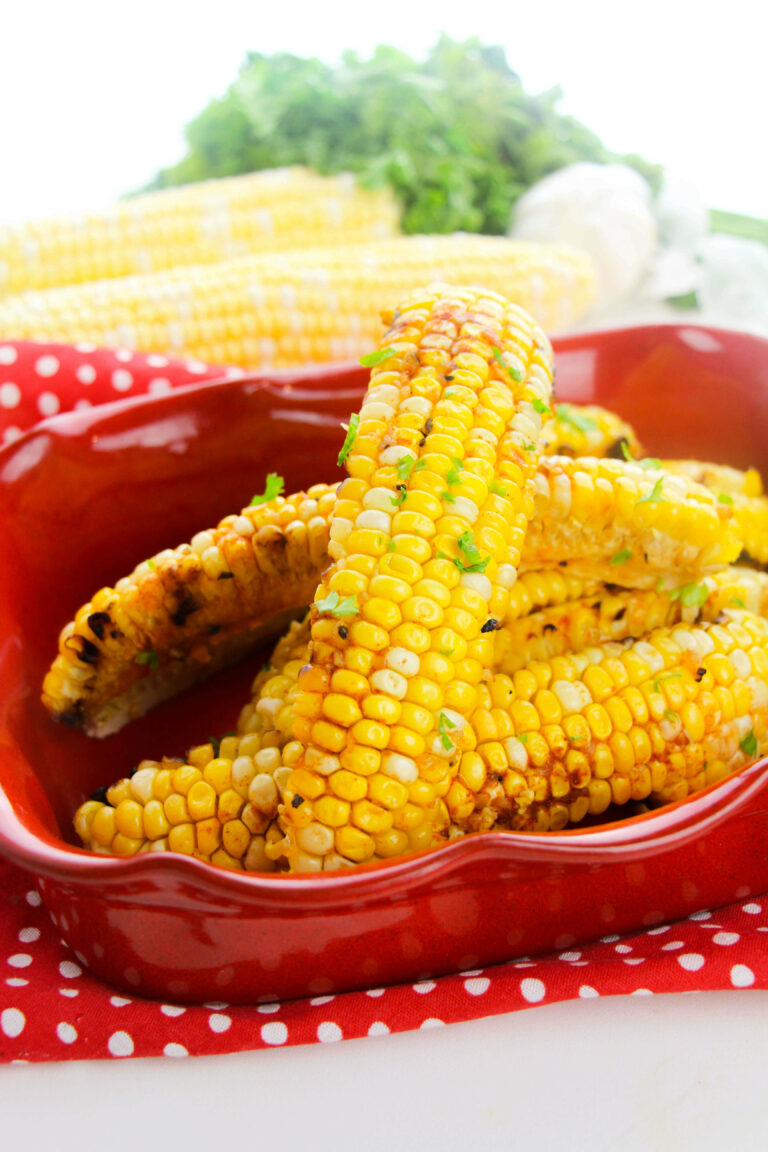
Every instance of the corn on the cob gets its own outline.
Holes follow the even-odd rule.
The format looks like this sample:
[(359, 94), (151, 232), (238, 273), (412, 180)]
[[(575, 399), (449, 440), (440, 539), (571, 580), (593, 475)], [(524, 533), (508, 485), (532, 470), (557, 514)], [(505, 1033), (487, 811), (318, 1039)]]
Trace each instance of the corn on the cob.
[(560, 564), (583, 578), (594, 578), (631, 587), (653, 587), (659, 578), (671, 572), (681, 585), (735, 561), (740, 551), (739, 542), (728, 522), (733, 520), (730, 507), (718, 502), (711, 492), (688, 479), (636, 463), (609, 459), (544, 457), (537, 472), (535, 516), (526, 540), (523, 567), (544, 568)]
[(377, 355), (358, 426), (345, 450), (349, 477), (341, 486), (331, 521), (330, 568), (325, 572), (313, 606), (311, 663), (300, 673), (294, 734), (302, 749), (287, 782), (281, 818), (286, 835), (284, 848), (291, 871), (314, 871), (429, 847), (448, 833), (448, 810), (463, 752), (474, 743), (468, 717), (476, 706), (479, 683), (492, 658), (492, 631), (506, 611), (530, 515), (541, 422), (551, 398), (551, 349), (542, 331), (522, 310), (485, 291), (435, 286), (406, 301), (394, 314), (392, 326)]
[(10, 225), (0, 228), (0, 296), (184, 266), (207, 264), (262, 252), (315, 247), (321, 237), (324, 245), (386, 239), (398, 234), (398, 210), (393, 196), (386, 191), (372, 192), (359, 188), (351, 176), (323, 177), (301, 168), (276, 169), (155, 192), (120, 202), (106, 212)]
[(0, 339), (88, 340), (98, 344), (176, 355), (191, 355), (206, 361), (253, 368), (277, 368), (358, 357), (377, 344), (381, 331), (380, 313), (387, 303), (436, 275), (454, 283), (476, 282), (500, 292), (532, 312), (543, 327), (552, 329), (573, 324), (592, 302), (594, 279), (589, 257), (579, 252), (491, 236), (400, 237), (385, 241), (300, 252), (257, 255), (233, 261), (17, 296), (0, 303)]
[(478, 687), (478, 706), (470, 720), (478, 744), (464, 759), (459, 777), (464, 794), (448, 794), (446, 800), (453, 822), (461, 831), (484, 831), (492, 827), (539, 831), (553, 830), (605, 812), (609, 805), (649, 799), (661, 803), (679, 800), (768, 752), (768, 621), (739, 610), (720, 622), (658, 629), (629, 644), (609, 644), (541, 662), (534, 661), (511, 676), (499, 675)]
[(303, 609), (313, 596), (320, 571), (327, 558), (329, 514), (335, 500), (335, 489), (319, 484), (309, 490), (245, 508), (239, 516), (227, 516), (214, 530), (198, 533), (189, 544), (165, 551), (140, 564), (131, 575), (99, 591), (61, 632), (58, 655), (44, 681), (42, 700), (53, 716), (94, 736), (105, 736), (189, 684), (240, 658), (287, 623), (279, 614)]
[(308, 656), (309, 628), (307, 621), (294, 623), (275, 649), (269, 667), (256, 677), (254, 706), (249, 706), (245, 732), (224, 737), (217, 748), (211, 743), (190, 749), (185, 759), (143, 760), (131, 777), (121, 779), (82, 804), (75, 815), (75, 829), (85, 847), (102, 854), (128, 856), (143, 852), (167, 851), (189, 855), (234, 870), (274, 871), (280, 854), (272, 848), (283, 839), (276, 822), (280, 790), (290, 769), (281, 765), (281, 751), (290, 740), (298, 673)]
[(542, 433), (542, 451), (546, 455), (605, 457), (624, 459), (628, 457), (637, 458), (642, 455), (642, 449), (634, 429), (614, 413), (598, 406), (557, 403), (555, 410), (554, 419), (546, 424)]

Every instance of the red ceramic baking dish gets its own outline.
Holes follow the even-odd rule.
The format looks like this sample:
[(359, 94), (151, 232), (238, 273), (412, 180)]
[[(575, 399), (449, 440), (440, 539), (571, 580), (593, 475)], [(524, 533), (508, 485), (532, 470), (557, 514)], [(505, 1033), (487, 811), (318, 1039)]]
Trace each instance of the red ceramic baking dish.
[[(418, 979), (564, 947), (685, 915), (768, 888), (768, 762), (761, 761), (685, 802), (605, 826), (543, 835), (495, 833), (455, 841), (433, 852), (319, 877), (234, 874), (185, 857), (151, 854), (125, 860), (91, 855), (75, 847), (70, 821), (78, 803), (96, 787), (120, 777), (141, 758), (173, 754), (232, 727), (254, 668), (244, 665), (172, 701), (103, 742), (53, 724), (39, 704), (39, 688), (62, 625), (92, 592), (127, 572), (143, 557), (184, 540), (247, 502), (271, 469), (285, 476), (288, 489), (336, 478), (341, 419), (358, 405), (367, 374), (355, 364), (195, 386), (161, 398), (141, 398), (50, 419), (0, 453), (2, 545), (0, 552), (0, 851), (33, 874), (60, 934), (97, 975), (130, 993), (192, 1002), (218, 998), (234, 1003), (311, 995)], [(654, 455), (686, 455), (768, 470), (768, 341), (744, 334), (673, 325), (574, 335), (556, 342), (558, 397), (607, 405), (632, 422)]]

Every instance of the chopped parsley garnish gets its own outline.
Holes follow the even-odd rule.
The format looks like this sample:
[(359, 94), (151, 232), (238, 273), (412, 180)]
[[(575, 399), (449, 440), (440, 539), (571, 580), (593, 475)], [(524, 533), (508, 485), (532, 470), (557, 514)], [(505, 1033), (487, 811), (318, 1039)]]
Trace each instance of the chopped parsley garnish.
[(709, 589), (705, 583), (690, 583), (673, 590), (669, 593), (672, 600), (679, 599), (682, 607), (693, 607), (700, 608), (705, 602), (709, 595)]
[(452, 457), (452, 466), (446, 474), (446, 481), (448, 485), (458, 484), (460, 480), (459, 472), (463, 469), (463, 462), (456, 457)]
[(718, 502), (729, 506), (733, 505), (733, 500), (731, 496), (725, 493), (718, 493)]
[(583, 434), (598, 429), (598, 424), (594, 419), (579, 412), (570, 405), (565, 403), (557, 404), (556, 415), (556, 419), (562, 423), (571, 426)]
[(452, 657), (454, 654), (454, 649), (444, 649), (446, 650), (440, 649), (440, 653), (443, 657), (448, 658)]
[(404, 456), (397, 462), (396, 469), (398, 480), (406, 483), (412, 472), (422, 470), (425, 466), (425, 460), (417, 460), (413, 457), (409, 456)]
[(534, 444), (529, 442), (524, 445), (524, 450), (528, 452), (534, 452), (536, 449)]
[(522, 382), (524, 378), (524, 373), (520, 370), (512, 367), (507, 364), (500, 350), (496, 347), (493, 347), (493, 354), (496, 360), (507, 373), (511, 379), (518, 383)]
[(637, 461), (632, 455), (625, 440), (622, 440), (620, 445), (623, 457), (627, 462), (636, 463), (645, 470), (657, 470), (661, 469), (662, 465), (660, 460), (656, 458), (645, 458)]
[(350, 417), (349, 425), (347, 427), (346, 436), (337, 460), (337, 465), (341, 467), (349, 455), (354, 444), (360, 421), (359, 413), (353, 413)]
[(459, 395), (459, 388), (453, 387), (445, 390), (443, 394), (444, 398), (450, 398), (456, 395)]
[(614, 566), (623, 564), (632, 558), (632, 552), (627, 549), (623, 549), (614, 554), (610, 559), (609, 563)]
[(731, 597), (729, 600), (729, 605), (731, 605), (744, 609), (746, 608), (745, 602), (741, 598), (735, 597)]
[(148, 650), (148, 651), (140, 653), (135, 657), (135, 663), (142, 665), (147, 665), (152, 669), (156, 669), (159, 662), (157, 652), (153, 650)]
[(497, 480), (492, 480), (488, 487), (489, 492), (505, 497), (509, 496), (508, 490), (501, 485)]
[(446, 503), (451, 504), (455, 504), (456, 497), (446, 490), (440, 494), (440, 498)]
[(740, 747), (746, 756), (752, 759), (756, 758), (758, 754), (758, 744), (754, 729), (753, 727), (748, 734), (740, 742)]
[(479, 550), (475, 544), (472, 531), (468, 530), (459, 537), (457, 543), (460, 550), (463, 554), (464, 559), (455, 559), (454, 564), (463, 572), (475, 572), (480, 573), (484, 572), (490, 560), (490, 556), (482, 560)]
[(405, 484), (397, 484), (397, 495), (390, 497), (390, 501), (394, 507), (399, 507), (405, 500), (407, 493)]
[(537, 397), (535, 397), (532, 402), (534, 408), (537, 413), (541, 415), (548, 414), (546, 415), (551, 415), (551, 409)]
[(665, 719), (669, 720), (671, 722), (677, 722), (679, 719), (678, 713), (670, 709), (666, 709), (663, 714)]
[(529, 738), (529, 734), (525, 733), (517, 735), (517, 739), (524, 745), (528, 744), (527, 743)]
[(395, 552), (397, 549), (396, 542), (390, 538), (386, 546), (387, 552)]
[(443, 746), (447, 751), (454, 747), (453, 742), (449, 736), (447, 730), (454, 730), (457, 726), (441, 711), (438, 718), (438, 731), (440, 735)]
[(678, 672), (674, 673), (670, 673), (657, 678), (653, 683), (654, 692), (660, 692), (660, 684), (665, 681), (676, 678), (682, 678), (682, 672)]
[(276, 473), (269, 473), (266, 478), (265, 488), (264, 493), (255, 495), (250, 502), (251, 506), (261, 505), (270, 501), (281, 495), (285, 487), (284, 479)]
[(351, 596), (341, 599), (336, 591), (331, 591), (325, 599), (316, 602), (317, 610), (322, 613), (328, 613), (336, 618), (351, 616), (358, 614), (359, 610), (356, 596)]
[(359, 361), (360, 365), (364, 367), (374, 367), (390, 358), (396, 354), (396, 349), (389, 346), (362, 356)]
[(656, 503), (667, 502), (665, 497), (661, 495), (661, 491), (664, 480), (663, 476), (656, 481), (651, 492), (645, 496), (636, 501), (637, 506), (643, 503)]

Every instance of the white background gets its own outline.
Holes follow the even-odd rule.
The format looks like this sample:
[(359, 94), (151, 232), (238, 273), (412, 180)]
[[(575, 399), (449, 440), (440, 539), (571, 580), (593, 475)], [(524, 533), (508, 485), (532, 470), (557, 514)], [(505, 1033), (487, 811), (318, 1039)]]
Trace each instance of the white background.
[(391, 43), (423, 58), (442, 28), (456, 39), (477, 35), (485, 44), (501, 44), (528, 92), (539, 92), (559, 83), (566, 94), (559, 110), (579, 117), (613, 150), (638, 152), (698, 186), (709, 206), (768, 216), (768, 168), (765, 157), (767, 7), (759, 0), (731, 0), (725, 5), (704, 5), (686, 0), (648, 0), (636, 6), (590, 0), (541, 0), (536, 4), (416, 4), (409, 0), (389, 0), (384, 7), (339, 0), (277, 4), (272, 0), (217, 0), (212, 5), (178, 0), (133, 0), (128, 6), (94, 0), (29, 0), (4, 6), (0, 59), (0, 221), (104, 206), (123, 193), (143, 186), (159, 168), (175, 164), (184, 152), (183, 127), (213, 97), (226, 92), (248, 50), (316, 55), (333, 64), (347, 47), (368, 55), (377, 43)]

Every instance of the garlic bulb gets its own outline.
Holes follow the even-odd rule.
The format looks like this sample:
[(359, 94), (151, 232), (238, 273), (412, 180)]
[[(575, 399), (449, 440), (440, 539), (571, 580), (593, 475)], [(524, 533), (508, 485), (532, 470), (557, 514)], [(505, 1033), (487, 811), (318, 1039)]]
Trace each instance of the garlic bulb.
[(580, 162), (554, 172), (527, 190), (517, 202), (511, 234), (522, 239), (570, 244), (588, 251), (594, 260), (598, 279), (598, 301), (600, 306), (606, 307), (627, 299), (633, 294), (646, 272), (657, 245), (657, 231), (649, 185), (639, 173), (625, 165)]

